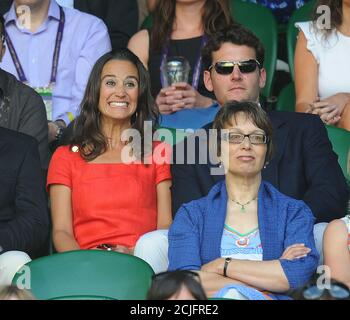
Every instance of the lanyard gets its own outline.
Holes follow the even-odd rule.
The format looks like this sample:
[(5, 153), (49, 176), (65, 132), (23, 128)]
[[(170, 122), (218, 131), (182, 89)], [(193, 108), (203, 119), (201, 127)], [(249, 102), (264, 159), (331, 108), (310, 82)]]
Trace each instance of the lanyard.
[[(50, 84), (54, 84), (56, 81), (58, 65), (60, 50), (62, 42), (64, 28), (65, 20), (65, 15), (62, 7), (59, 7), (60, 11), (60, 17), (58, 29), (57, 33), (52, 65)], [(6, 42), (17, 72), (21, 82), (28, 82), (28, 81), (24, 73), (23, 68), (20, 62), (17, 54), (11, 39), (5, 29), (5, 36)]]
[[(202, 65), (202, 60), (201, 51), (207, 42), (207, 36), (203, 35), (201, 40), (201, 44), (200, 46), (196, 64), (195, 63), (195, 67), (192, 79), (192, 87), (196, 89), (197, 91), (199, 82), (201, 69)], [(160, 68), (161, 70), (165, 63), (166, 63), (169, 51), (169, 37), (165, 45), (162, 52), (162, 56)], [(161, 75), (161, 82), (163, 88), (164, 86), (164, 81)]]

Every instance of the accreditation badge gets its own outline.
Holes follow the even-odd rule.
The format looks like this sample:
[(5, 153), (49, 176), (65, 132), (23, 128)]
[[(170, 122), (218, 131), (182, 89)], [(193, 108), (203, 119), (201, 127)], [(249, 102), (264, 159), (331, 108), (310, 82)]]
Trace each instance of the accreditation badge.
[(46, 110), (47, 118), (48, 121), (52, 121), (52, 104), (53, 88), (52, 86), (48, 86), (46, 87), (42, 87), (34, 88), (37, 93), (41, 96), (45, 105)]

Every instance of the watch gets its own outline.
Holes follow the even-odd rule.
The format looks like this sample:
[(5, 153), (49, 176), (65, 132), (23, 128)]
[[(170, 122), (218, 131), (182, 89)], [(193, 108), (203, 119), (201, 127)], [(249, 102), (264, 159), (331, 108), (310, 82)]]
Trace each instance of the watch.
[(226, 277), (227, 277), (227, 271), (228, 265), (232, 260), (232, 258), (230, 257), (226, 257), (224, 263), (223, 276)]
[(54, 123), (57, 127), (56, 136), (55, 134), (55, 138), (56, 142), (58, 139), (59, 141), (62, 136), (65, 128), (64, 122), (60, 120), (56, 121)]
[(57, 131), (55, 136), (55, 140), (60, 140), (60, 138), (61, 138), (63, 134), (64, 128), (60, 127), (57, 129)]

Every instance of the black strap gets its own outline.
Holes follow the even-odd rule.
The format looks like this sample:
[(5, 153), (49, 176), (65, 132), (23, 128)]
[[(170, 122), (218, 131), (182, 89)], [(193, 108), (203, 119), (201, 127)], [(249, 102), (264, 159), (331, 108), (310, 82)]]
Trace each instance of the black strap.
[(229, 257), (225, 258), (225, 260), (223, 274), (224, 277), (227, 277), (227, 272), (228, 264), (231, 262), (232, 258), (230, 257)]

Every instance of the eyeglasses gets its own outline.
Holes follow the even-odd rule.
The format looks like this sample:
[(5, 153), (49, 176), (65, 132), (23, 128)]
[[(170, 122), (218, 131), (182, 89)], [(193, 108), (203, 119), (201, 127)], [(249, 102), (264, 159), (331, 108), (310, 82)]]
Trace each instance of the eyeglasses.
[(320, 298), (323, 297), (329, 296), (336, 299), (349, 299), (350, 297), (350, 292), (348, 287), (341, 283), (335, 281), (330, 284), (330, 289), (326, 288), (324, 288), (320, 289), (317, 285), (313, 285), (308, 287), (303, 291), (303, 295), (305, 299), (310, 300), (315, 300)]
[(233, 72), (234, 68), (237, 64), (241, 73), (250, 73), (255, 71), (258, 66), (259, 70), (261, 67), (260, 63), (257, 60), (253, 59), (248, 59), (250, 60), (236, 61), (220, 61), (213, 64), (209, 67), (209, 71), (214, 67), (217, 73), (223, 75), (229, 75)]
[(237, 133), (229, 132), (223, 134), (223, 140), (224, 140), (230, 143), (237, 144), (241, 144), (244, 140), (247, 136), (251, 144), (266, 144), (268, 141), (268, 137), (264, 134), (252, 134), (246, 135)]
[(5, 35), (1, 34), (0, 37), (0, 39), (3, 46), (5, 43)]

